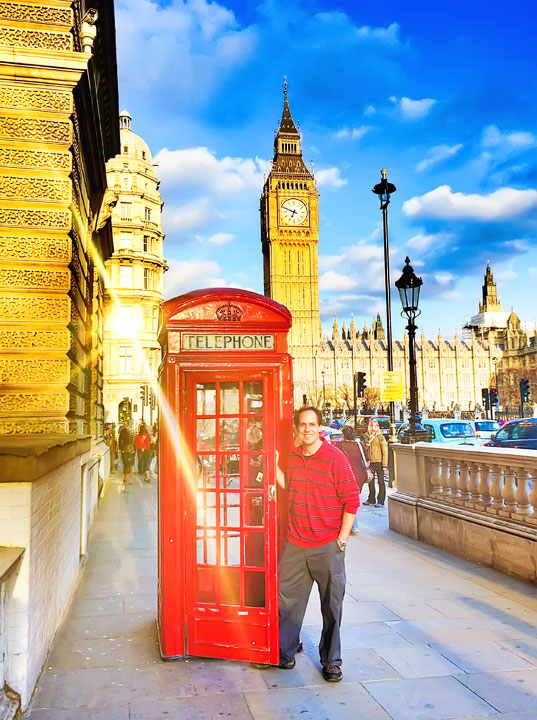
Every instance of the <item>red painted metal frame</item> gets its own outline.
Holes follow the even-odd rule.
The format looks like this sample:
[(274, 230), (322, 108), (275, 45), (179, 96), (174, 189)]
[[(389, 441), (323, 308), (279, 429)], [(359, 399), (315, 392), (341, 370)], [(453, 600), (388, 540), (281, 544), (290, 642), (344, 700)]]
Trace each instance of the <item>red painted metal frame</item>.
[[(196, 395), (188, 392), (188, 385), (200, 377), (215, 379), (240, 380), (261, 373), (264, 377), (268, 403), (266, 420), (271, 419), (272, 428), (265, 429), (267, 470), (270, 484), (275, 484), (274, 450), (278, 450), (281, 459), (286, 457), (292, 436), (292, 386), (291, 359), (287, 352), (287, 333), (291, 324), (291, 316), (286, 308), (262, 296), (247, 291), (226, 289), (208, 289), (187, 294), (166, 302), (163, 307), (160, 338), (164, 351), (160, 372), (161, 395), (160, 410), (159, 551), (159, 600), (158, 617), (162, 658), (180, 657), (190, 653), (200, 655), (275, 664), (278, 659), (277, 549), (285, 534), (285, 495), (277, 496), (278, 510), (266, 510), (265, 541), (268, 545), (267, 585), (270, 589), (266, 613), (250, 608), (239, 608), (249, 615), (238, 615), (235, 606), (221, 606), (216, 610), (221, 622), (211, 622), (212, 633), (201, 632), (200, 637), (212, 642), (193, 642), (192, 624), (201, 622), (208, 613), (193, 602), (193, 577), (196, 567), (193, 546), (195, 540), (192, 520), (195, 495), (190, 488), (195, 487), (194, 429), (196, 408), (191, 406)], [(216, 334), (272, 334), (275, 338), (274, 349), (222, 351), (185, 351), (181, 349), (181, 332)], [(241, 319), (218, 319), (215, 312), (226, 305), (241, 309)], [(264, 649), (256, 644), (263, 634), (252, 629), (261, 627), (266, 625)], [(248, 641), (242, 643), (235, 641), (241, 632)]]

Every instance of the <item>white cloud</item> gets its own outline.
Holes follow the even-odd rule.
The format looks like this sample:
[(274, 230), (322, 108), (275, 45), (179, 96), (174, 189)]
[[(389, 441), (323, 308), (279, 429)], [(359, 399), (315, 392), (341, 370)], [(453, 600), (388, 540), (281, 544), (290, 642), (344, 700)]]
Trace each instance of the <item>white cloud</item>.
[(270, 163), (260, 158), (224, 157), (220, 159), (206, 147), (195, 147), (185, 149), (171, 150), (164, 148), (157, 153), (155, 161), (159, 163), (158, 173), (163, 185), (166, 184), (167, 189), (182, 188), (201, 190), (223, 196), (233, 195), (251, 189), (261, 190), (264, 176), (270, 171)]
[(416, 196), (406, 201), (403, 205), (403, 212), (409, 217), (415, 218), (424, 217), (443, 219), (470, 219), (488, 222), (510, 219), (537, 207), (537, 190), (519, 190), (507, 187), (497, 190), (487, 195), (454, 193), (449, 185), (442, 185), (421, 196)]
[(363, 26), (357, 29), (356, 33), (359, 37), (383, 41), (392, 44), (399, 44), (399, 27), (398, 23), (392, 23), (387, 28), (377, 27)]
[(176, 100), (187, 100), (191, 103), (205, 102), (232, 70), (244, 64), (253, 53), (257, 45), (257, 34), (254, 28), (239, 28), (233, 12), (218, 3), (205, 0), (190, 0), (167, 3), (164, 7), (153, 0), (116, 0), (116, 22), (120, 78), (123, 89), (139, 89), (145, 92), (150, 87), (165, 83), (169, 93), (174, 95)]
[(429, 234), (420, 233), (407, 240), (406, 247), (412, 249), (412, 250), (423, 251), (433, 245), (442, 246), (453, 240), (454, 236), (453, 234), (445, 232)]
[(525, 131), (501, 132), (498, 127), (494, 125), (490, 125), (483, 130), (482, 139), (482, 145), (485, 147), (501, 148), (507, 151), (524, 149), (532, 147), (537, 144), (537, 137), (531, 133)]
[(213, 205), (208, 198), (201, 198), (182, 205), (166, 205), (164, 209), (163, 218), (163, 225), (169, 230), (188, 233), (206, 228), (219, 218), (219, 216)]
[(437, 297), (438, 299), (444, 301), (449, 302), (459, 300), (461, 297), (461, 292), (454, 290), (450, 290), (440, 293)]
[(438, 272), (433, 275), (435, 281), (440, 285), (447, 285), (451, 283), (455, 280), (455, 276), (449, 272)]
[(332, 270), (330, 270), (320, 276), (319, 281), (319, 289), (325, 291), (346, 291), (355, 289), (357, 285), (357, 280), (341, 273), (336, 272)]
[(418, 100), (414, 100), (407, 97), (401, 97), (399, 100), (393, 96), (388, 99), (395, 103), (399, 110), (403, 119), (408, 120), (417, 120), (426, 116), (430, 111), (437, 101), (431, 98), (425, 98)]
[(359, 140), (365, 136), (371, 129), (371, 126), (364, 126), (366, 125), (355, 128), (349, 128), (345, 127), (335, 133), (332, 138), (336, 140)]
[(458, 144), (451, 146), (444, 144), (432, 147), (427, 151), (424, 159), (417, 164), (416, 169), (418, 172), (422, 172), (439, 163), (457, 154), (463, 146), (462, 144)]
[(220, 232), (215, 234), (208, 238), (208, 243), (212, 244), (216, 246), (221, 246), (229, 242), (234, 239), (235, 239), (235, 235), (228, 233), (224, 233)]
[(315, 173), (315, 177), (318, 187), (329, 187), (338, 189), (347, 184), (347, 180), (340, 177), (340, 169), (333, 167), (328, 169), (318, 170)]
[(170, 259), (168, 261), (169, 269), (164, 276), (164, 293), (166, 298), (168, 298), (194, 289), (215, 286), (211, 284), (221, 271), (219, 266), (216, 262), (208, 260), (188, 260), (190, 261)]
[(375, 106), (371, 105), (369, 105), (365, 107), (364, 111), (364, 115), (368, 116), (376, 114), (376, 110)]

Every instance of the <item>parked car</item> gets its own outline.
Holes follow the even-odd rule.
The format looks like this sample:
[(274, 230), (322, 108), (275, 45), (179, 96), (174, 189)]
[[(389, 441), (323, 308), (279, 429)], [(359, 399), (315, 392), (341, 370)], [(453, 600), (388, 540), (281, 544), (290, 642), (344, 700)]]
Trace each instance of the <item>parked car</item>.
[(476, 436), (481, 442), (483, 444), (493, 436), (501, 427), (499, 422), (495, 420), (482, 419), (480, 420), (471, 420), (467, 421), (473, 428)]
[(507, 423), (497, 431), (485, 445), (489, 447), (494, 447), (515, 448), (537, 450), (537, 418), (515, 419)]
[(343, 440), (343, 435), (342, 431), (332, 428), (328, 426), (322, 426), (320, 433), (320, 437), (325, 438), (328, 442), (332, 444)]
[[(388, 440), (390, 433), (390, 417), (387, 415), (361, 415), (357, 417), (357, 424), (356, 428), (357, 432), (357, 437), (360, 438), (366, 434), (369, 420), (376, 420), (379, 424), (380, 430), (387, 440)], [(349, 425), (354, 428), (355, 426), (354, 421), (354, 417), (350, 416), (345, 420), (345, 425)]]
[[(421, 424), (428, 433), (432, 442), (455, 445), (467, 445), (478, 446), (482, 443), (476, 436), (474, 430), (468, 421), (460, 420), (456, 420), (452, 418), (437, 418), (422, 420)], [(408, 423), (404, 423), (398, 430), (398, 436), (403, 430), (408, 428)]]

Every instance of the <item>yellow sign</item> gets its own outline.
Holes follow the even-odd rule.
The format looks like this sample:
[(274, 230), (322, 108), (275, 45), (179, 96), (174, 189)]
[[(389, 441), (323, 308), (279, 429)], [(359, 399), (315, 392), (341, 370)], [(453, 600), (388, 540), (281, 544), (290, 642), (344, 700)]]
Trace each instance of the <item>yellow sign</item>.
[(380, 389), (382, 402), (403, 401), (404, 397), (403, 384), (403, 376), (401, 371), (383, 371), (380, 375), (381, 385)]

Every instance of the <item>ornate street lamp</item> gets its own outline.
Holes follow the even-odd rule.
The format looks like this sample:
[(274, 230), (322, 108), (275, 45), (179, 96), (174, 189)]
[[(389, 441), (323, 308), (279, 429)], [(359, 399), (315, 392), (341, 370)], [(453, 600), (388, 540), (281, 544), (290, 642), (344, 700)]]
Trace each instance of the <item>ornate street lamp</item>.
[[(386, 327), (388, 371), (393, 371), (393, 357), (392, 338), (391, 315), (390, 275), (389, 256), (388, 229), (388, 207), (391, 195), (396, 191), (396, 186), (387, 181), (387, 169), (381, 169), (381, 181), (373, 187), (372, 192), (379, 196), (380, 207), (383, 217), (384, 272), (385, 280)], [(397, 442), (395, 419), (394, 401), (389, 402), (390, 426), (390, 443)]]
[(418, 393), (416, 371), (415, 338), (416, 325), (414, 320), (422, 313), (419, 309), (419, 301), (420, 289), (423, 283), (422, 279), (416, 276), (410, 263), (410, 259), (406, 257), (402, 275), (395, 283), (399, 293), (403, 310), (401, 315), (406, 316), (408, 323), (406, 327), (409, 338), (409, 367), (410, 411), (409, 428), (400, 434), (400, 443), (409, 444), (421, 441), (430, 441), (428, 434), (421, 426), (418, 411)]

